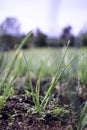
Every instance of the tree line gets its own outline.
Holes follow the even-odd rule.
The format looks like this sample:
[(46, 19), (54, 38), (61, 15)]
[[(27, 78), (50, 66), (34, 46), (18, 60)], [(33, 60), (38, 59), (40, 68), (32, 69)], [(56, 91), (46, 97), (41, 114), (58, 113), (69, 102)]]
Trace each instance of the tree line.
[[(47, 35), (40, 31), (40, 29), (37, 29), (36, 32), (34, 32), (31, 36), (29, 40), (24, 47), (24, 49), (30, 48), (33, 47), (44, 47), (48, 46), (53, 47), (61, 47), (65, 45), (68, 41), (69, 39), (70, 41), (70, 45), (68, 45), (73, 47), (78, 46), (87, 46), (87, 34), (86, 30), (85, 32), (80, 32), (82, 33), (77, 36), (75, 36), (72, 32), (72, 28), (71, 26), (67, 26), (62, 30), (62, 34), (58, 37), (54, 38), (49, 38)], [(1, 23), (0, 28), (0, 49), (1, 51), (5, 51), (9, 50), (14, 49), (19, 45), (20, 45), (21, 42), (26, 35), (21, 33), (20, 28), (20, 24), (18, 20), (19, 19), (17, 19), (13, 17), (9, 17), (7, 18)]]

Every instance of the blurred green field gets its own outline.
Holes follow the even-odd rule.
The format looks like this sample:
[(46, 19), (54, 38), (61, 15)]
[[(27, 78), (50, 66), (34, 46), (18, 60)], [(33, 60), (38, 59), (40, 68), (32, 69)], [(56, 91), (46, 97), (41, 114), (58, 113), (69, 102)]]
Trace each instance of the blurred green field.
[[(56, 72), (59, 64), (64, 54), (65, 50), (65, 48), (56, 48), (58, 49), (52, 48), (36, 48), (38, 49), (22, 50), (17, 59), (16, 62), (13, 67), (12, 74), (17, 73), (18, 76), (21, 76), (27, 74), (27, 69), (26, 64), (24, 59), (24, 55), (25, 56), (28, 62), (30, 71), (31, 72), (31, 76), (35, 76), (38, 77), (41, 69), (43, 65), (43, 69), (44, 68), (42, 77), (54, 76), (54, 75)], [(63, 69), (65, 65), (67, 65), (70, 61), (71, 60), (77, 56), (79, 57), (73, 61), (73, 62), (64, 73), (61, 78), (76, 78), (82, 81), (83, 82), (87, 82), (87, 52), (87, 48), (68, 48), (68, 50), (62, 65), (61, 66), (60, 70), (62, 70)], [(4, 52), (5, 58), (6, 60), (7, 58), (6, 70), (4, 71), (8, 70), (9, 67), (15, 54), (15, 51)]]

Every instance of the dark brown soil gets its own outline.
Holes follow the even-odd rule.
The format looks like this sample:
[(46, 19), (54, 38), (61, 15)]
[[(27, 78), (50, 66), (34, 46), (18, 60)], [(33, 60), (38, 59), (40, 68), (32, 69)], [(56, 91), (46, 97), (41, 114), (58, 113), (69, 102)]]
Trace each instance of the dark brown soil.
[[(17, 90), (14, 96), (10, 97), (6, 100), (6, 102), (0, 111), (0, 130), (77, 130), (77, 127), (79, 119), (80, 113), (85, 102), (84, 98), (80, 96), (77, 94), (75, 97), (75, 101), (72, 101), (68, 96), (64, 95), (59, 95), (57, 91), (57, 88), (59, 91), (59, 86), (60, 85), (56, 86), (56, 91), (54, 91), (54, 94), (51, 101), (50, 102), (47, 106), (46, 111), (43, 113), (37, 113), (34, 108), (34, 103), (32, 100), (31, 96), (27, 96), (22, 90), (22, 92)], [(69, 112), (65, 112), (55, 113), (53, 112), (53, 108), (55, 111), (57, 107), (61, 107), (63, 109), (68, 111)], [(72, 81), (74, 82), (70, 84), (73, 85), (74, 83), (74, 85), (73, 89), (75, 89), (74, 86), (75, 88), (77, 84), (76, 81)], [(71, 91), (71, 86), (69, 86), (70, 88)], [(75, 90), (72, 90), (72, 92), (75, 91)], [(68, 90), (66, 89), (68, 92), (69, 90), (68, 88)], [(62, 86), (61, 89), (63, 86), (62, 84)]]

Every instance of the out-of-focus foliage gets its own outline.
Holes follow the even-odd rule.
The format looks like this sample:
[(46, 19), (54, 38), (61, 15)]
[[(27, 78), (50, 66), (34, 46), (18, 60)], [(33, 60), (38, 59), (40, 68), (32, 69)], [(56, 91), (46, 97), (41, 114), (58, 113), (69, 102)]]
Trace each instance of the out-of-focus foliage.
[(20, 43), (22, 41), (23, 37), (20, 37), (8, 35), (6, 34), (7, 35), (0, 36), (0, 51), (5, 51), (16, 48)]
[(82, 34), (82, 44), (83, 46), (87, 46), (87, 32), (86, 32)]
[(1, 25), (1, 29), (4, 35), (8, 34), (9, 35), (13, 35), (17, 36), (20, 35), (20, 24), (18, 20), (16, 18), (12, 17), (8, 17), (1, 23), (0, 27)]
[(20, 45), (20, 43), (23, 38), (23, 36), (20, 32), (20, 24), (18, 20), (14, 17), (8, 17), (1, 23), (0, 28), (0, 51), (4, 51), (7, 50), (5, 51), (12, 49), (14, 49), (19, 43)]
[(64, 28), (62, 33), (59, 39), (61, 45), (66, 45), (68, 41), (69, 39), (70, 41), (70, 46), (74, 46), (75, 41), (75, 37), (72, 33), (72, 31), (71, 33), (72, 27), (70, 26), (68, 26)]
[(47, 45), (46, 38), (47, 40), (47, 36), (44, 34), (38, 29), (37, 28), (36, 35), (34, 37), (34, 45), (38, 47), (38, 46), (42, 47)]
[[(50, 37), (52, 38), (47, 37), (47, 35), (43, 33), (40, 29), (36, 29), (36, 31), (34, 31), (30, 38), (24, 46), (23, 48), (25, 49), (33, 47), (44, 47), (48, 46), (51, 47), (61, 47), (66, 45), (69, 39), (70, 41), (69, 47), (70, 46), (74, 47), (81, 46), (87, 46), (87, 34), (86, 30), (83, 34), (82, 32), (76, 36), (72, 33), (72, 28), (71, 26), (67, 26), (65, 27), (64, 27), (60, 36), (56, 37)], [(18, 20), (17, 19), (17, 18), (12, 17), (8, 17), (1, 23), (0, 28), (0, 51), (5, 51), (13, 49), (19, 45), (24, 37), (25, 37), (25, 34), (22, 34), (20, 31), (20, 24)]]

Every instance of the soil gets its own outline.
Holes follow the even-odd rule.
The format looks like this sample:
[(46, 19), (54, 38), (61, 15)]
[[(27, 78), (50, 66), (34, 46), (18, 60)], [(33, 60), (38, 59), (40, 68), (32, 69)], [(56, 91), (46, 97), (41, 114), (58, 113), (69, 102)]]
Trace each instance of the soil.
[[(45, 111), (42, 113), (38, 113), (35, 109), (34, 103), (31, 97), (32, 96), (27, 95), (25, 91), (25, 90), (29, 91), (30, 90), (28, 85), (27, 82), (27, 78), (25, 77), (21, 77), (23, 78), (22, 81), (20, 76), (19, 78), (17, 78), (14, 85), (15, 85), (15, 92), (13, 96), (7, 98), (6, 102), (0, 110), (0, 130), (77, 130), (79, 119), (80, 114), (83, 107), (87, 98), (81, 89), (80, 90), (78, 89), (77, 91), (78, 85), (78, 81), (75, 79), (71, 79), (67, 81), (63, 80), (60, 81), (55, 87), (55, 89), (53, 93), (51, 101), (48, 104)], [(46, 91), (50, 84), (51, 78), (41, 79), (41, 101)], [(34, 87), (35, 87), (37, 80), (35, 79), (32, 80)], [(80, 84), (80, 88), (82, 88), (82, 84)], [(59, 109), (60, 107), (60, 111), (58, 111)], [(22, 82), (23, 80), (23, 84)], [(20, 84), (20, 88), (19, 86)]]

